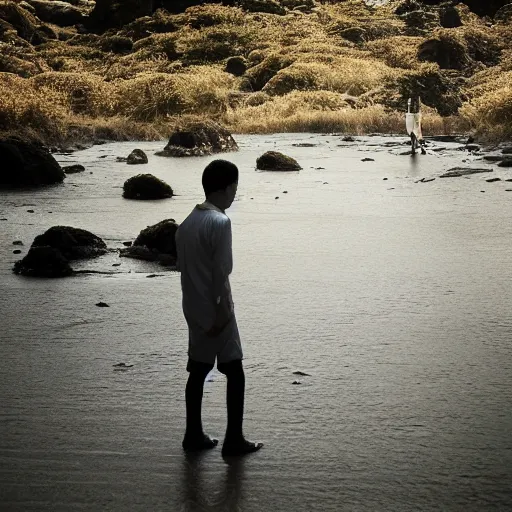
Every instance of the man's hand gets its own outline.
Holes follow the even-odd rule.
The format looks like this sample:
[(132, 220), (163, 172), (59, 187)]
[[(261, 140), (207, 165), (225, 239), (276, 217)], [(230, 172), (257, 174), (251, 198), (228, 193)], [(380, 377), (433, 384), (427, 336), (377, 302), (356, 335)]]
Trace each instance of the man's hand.
[(234, 314), (234, 310), (232, 302), (230, 297), (222, 297), (220, 303), (216, 307), (216, 319), (214, 325), (205, 334), (210, 337), (214, 337), (220, 334), (225, 328), (231, 320)]

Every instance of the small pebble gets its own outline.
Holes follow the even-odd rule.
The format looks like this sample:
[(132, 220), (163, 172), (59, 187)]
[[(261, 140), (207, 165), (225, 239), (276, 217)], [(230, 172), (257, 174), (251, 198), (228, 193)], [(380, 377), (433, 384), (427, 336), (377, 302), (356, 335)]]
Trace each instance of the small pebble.
[(13, 241), (13, 245), (23, 245), (23, 242), (19, 240), (15, 240), (17, 241)]
[(276, 200), (279, 199), (279, 196), (276, 196), (275, 198)]
[(29, 213), (34, 213), (34, 210), (30, 209), (26, 211)]
[(112, 264), (113, 267), (117, 267), (121, 265), (121, 263), (116, 263)]
[(284, 194), (288, 193), (288, 191), (284, 190), (286, 191), (283, 191)]
[(387, 178), (383, 178), (384, 181), (389, 179)]
[(370, 158), (366, 157), (361, 160), (362, 162), (375, 161), (373, 158)]
[(132, 243), (131, 241), (126, 241), (122, 243), (124, 244), (122, 245), (129, 247), (133, 244)]
[(294, 385), (300, 385), (301, 383), (300, 381), (296, 380), (291, 383)]
[(22, 251), (18, 249), (14, 250), (13, 249), (13, 254), (20, 254)]
[(108, 307), (110, 306), (106, 303), (104, 302), (103, 302), (96, 303), (96, 306), (101, 307)]

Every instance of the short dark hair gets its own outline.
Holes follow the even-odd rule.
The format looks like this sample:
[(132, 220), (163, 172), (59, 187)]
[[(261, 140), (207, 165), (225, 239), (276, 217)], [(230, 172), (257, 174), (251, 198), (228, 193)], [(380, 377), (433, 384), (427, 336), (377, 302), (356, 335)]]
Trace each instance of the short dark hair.
[(229, 186), (238, 182), (239, 172), (236, 165), (228, 161), (220, 159), (218, 159), (209, 163), (203, 171), (202, 179), (202, 183), (205, 194), (205, 196), (217, 191), (224, 190)]

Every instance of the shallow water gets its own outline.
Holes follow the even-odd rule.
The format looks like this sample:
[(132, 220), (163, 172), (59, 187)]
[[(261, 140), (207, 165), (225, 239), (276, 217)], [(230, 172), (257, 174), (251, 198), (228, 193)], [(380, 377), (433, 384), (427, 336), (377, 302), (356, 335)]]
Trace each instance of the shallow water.
[[(512, 508), (512, 293), (512, 222), (512, 182), (486, 183), (488, 177), (512, 178), (512, 171), (487, 165), (494, 173), (416, 183), (422, 177), (434, 177), (470, 158), (454, 144), (444, 144), (445, 151), (415, 158), (399, 155), (404, 147), (386, 148), (382, 144), (398, 140), (373, 136), (348, 145), (333, 135), (238, 136), (241, 152), (225, 155), (240, 166), (239, 198), (229, 211), (233, 226), (235, 267), (231, 282), (245, 353), (247, 384), (245, 431), (248, 437), (266, 442), (262, 451), (234, 464), (225, 464), (218, 448), (197, 458), (185, 458), (180, 446), (183, 429), (187, 329), (181, 313), (179, 275), (152, 264), (119, 258), (116, 252), (74, 267), (120, 273), (109, 275), (95, 274), (56, 280), (28, 279), (12, 275), (14, 240), (23, 240), (25, 254), (34, 237), (53, 225), (62, 224), (89, 229), (118, 249), (124, 240), (133, 240), (142, 228), (168, 217), (181, 221), (201, 198), (200, 173), (210, 158), (166, 159), (152, 155), (163, 143), (108, 144), (57, 158), (63, 163), (84, 163), (87, 173), (68, 176), (64, 184), (33, 192), (6, 192), (0, 200), (0, 246), (0, 317), (0, 501), (3, 510), (238, 510), (249, 511), (270, 510), (506, 510)], [(139, 172), (150, 172), (170, 183), (178, 194), (171, 200), (138, 202), (121, 199), (123, 180)], [(225, 428), (225, 379), (215, 371), (205, 384), (204, 419), (209, 432), (221, 437)], [(278, 149), (297, 158), (304, 168), (300, 173), (256, 172), (255, 159), (266, 149)], [(138, 146), (149, 154), (150, 165), (135, 167), (114, 161)], [(113, 366), (121, 361), (134, 366), (122, 372)], [(312, 148), (291, 146), (298, 141), (319, 144)], [(100, 300), (109, 303), (109, 309), (94, 306)], [(311, 375), (296, 377), (296, 369)]]

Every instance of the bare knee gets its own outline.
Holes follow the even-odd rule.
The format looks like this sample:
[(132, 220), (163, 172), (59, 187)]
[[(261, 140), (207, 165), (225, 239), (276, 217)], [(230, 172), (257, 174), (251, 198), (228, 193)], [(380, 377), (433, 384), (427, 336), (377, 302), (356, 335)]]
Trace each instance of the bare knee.
[(243, 367), (242, 360), (236, 360), (225, 363), (218, 363), (217, 367), (219, 371), (225, 375), (229, 378), (244, 378), (244, 372)]

